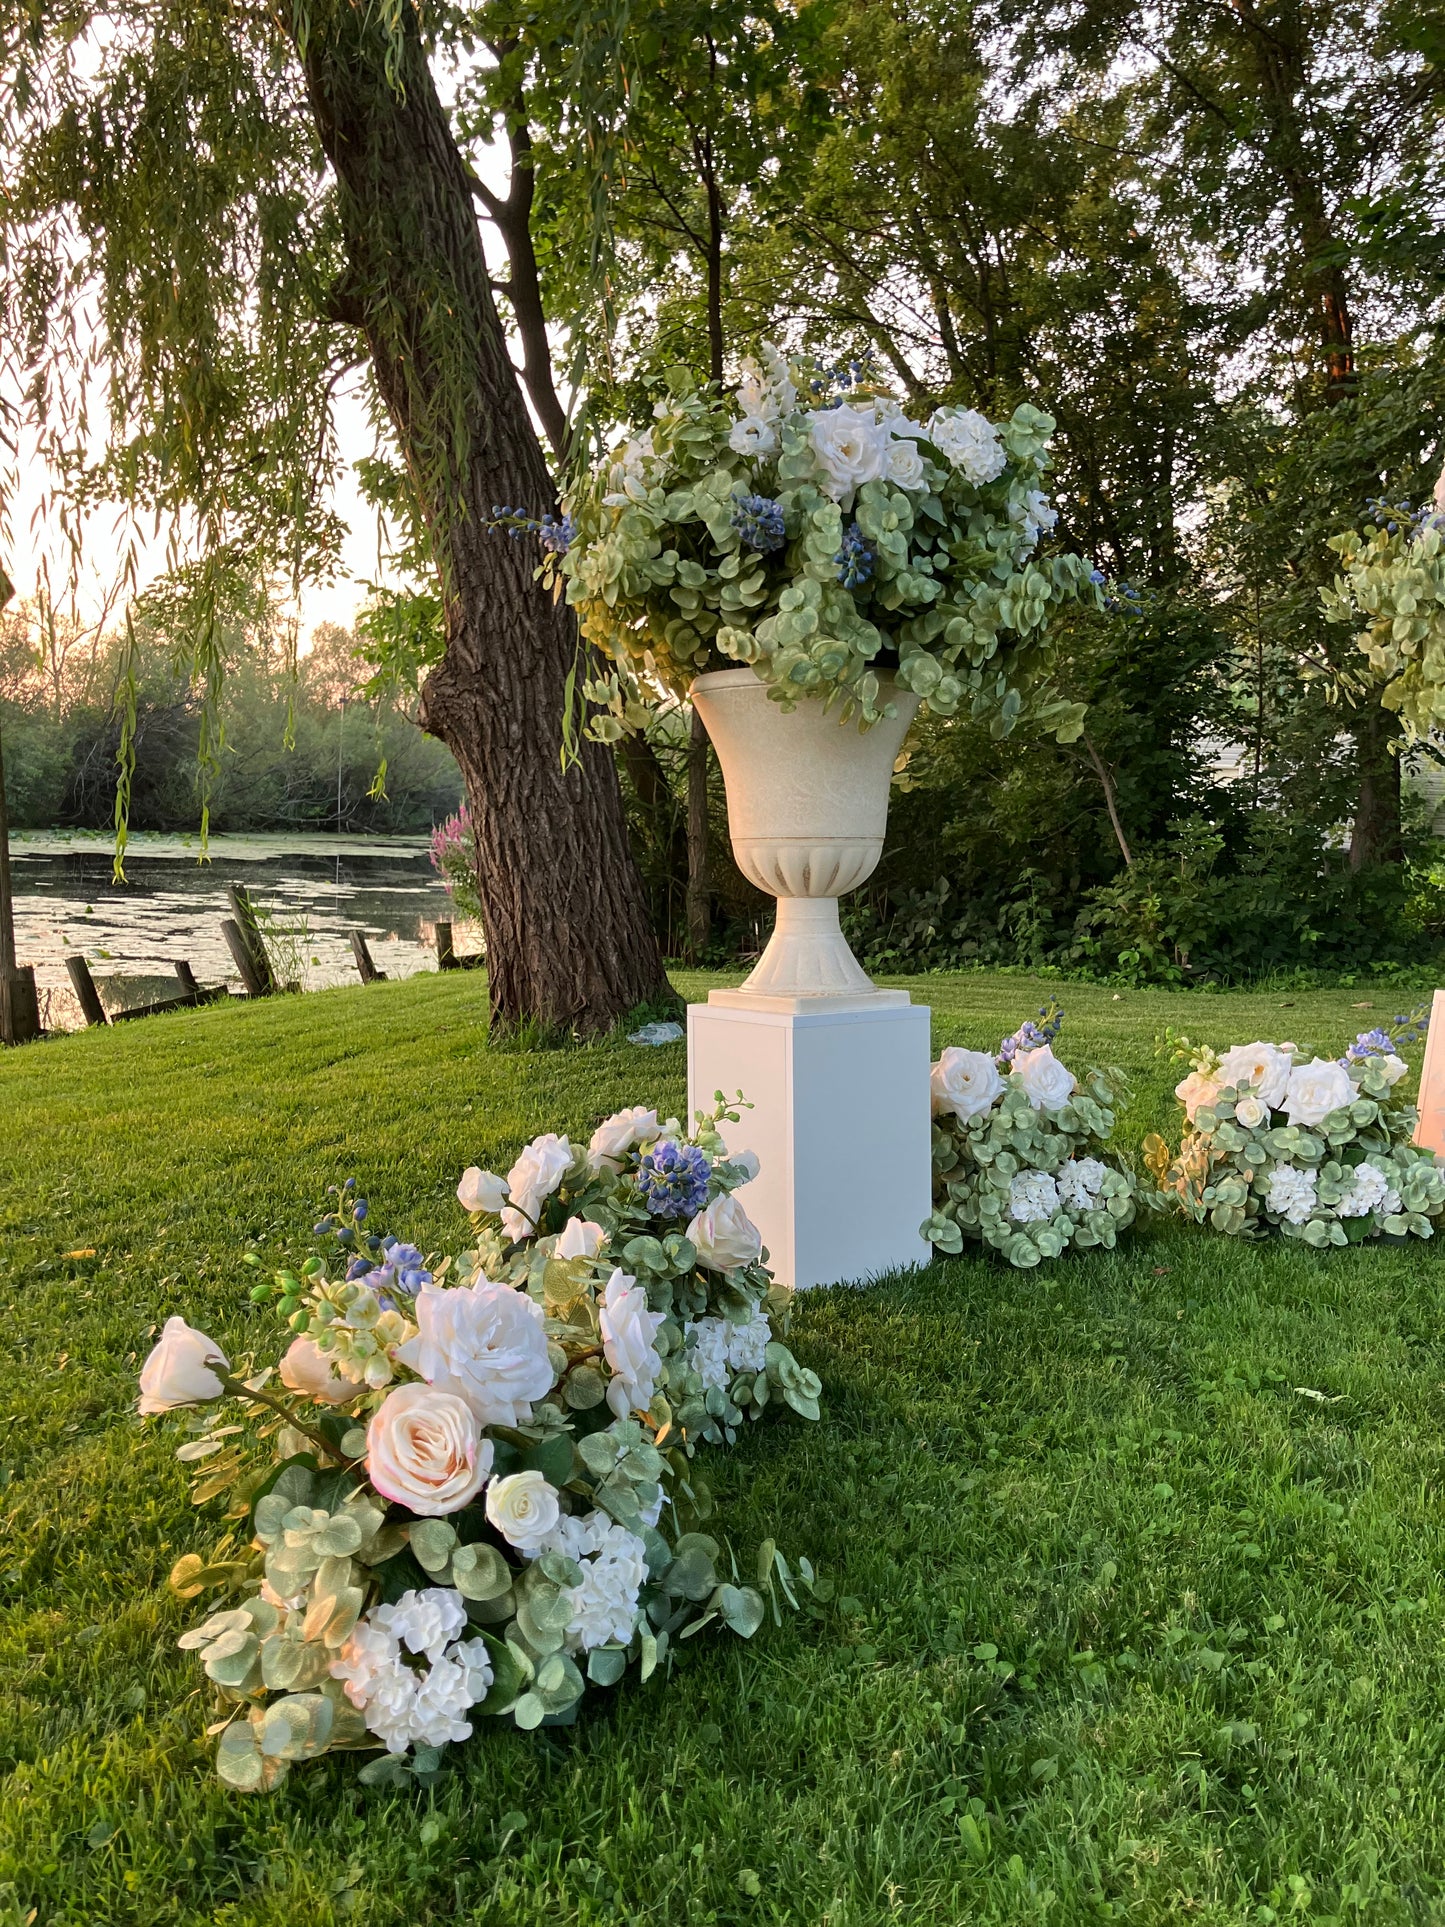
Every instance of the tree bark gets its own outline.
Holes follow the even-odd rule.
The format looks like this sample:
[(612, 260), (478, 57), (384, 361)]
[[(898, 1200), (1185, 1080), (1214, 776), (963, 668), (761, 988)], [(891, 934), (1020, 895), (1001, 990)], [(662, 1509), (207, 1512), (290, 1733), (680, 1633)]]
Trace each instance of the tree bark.
[(338, 6), (319, 30), (308, 28), (299, 6), (290, 17), (320, 138), (338, 181), (338, 209), (347, 258), (346, 296), (360, 314), (377, 380), (427, 521), (445, 601), (446, 652), (422, 689), (421, 722), (451, 749), (463, 772), (475, 830), (493, 1020), (594, 1033), (608, 1028), (634, 1006), (672, 995), (627, 839), (620, 787), (609, 750), (586, 741), (566, 770), (560, 754), (566, 680), (577, 658), (578, 636), (571, 612), (532, 579), (540, 553), (484, 526), (494, 503), (542, 513), (556, 494), (512, 366), (491, 292), (467, 172), (433, 83), (410, 8), (403, 41), (388, 43), (381, 10)]
[(1401, 812), (1401, 771), (1399, 757), (1389, 750), (1396, 731), (1395, 718), (1378, 704), (1362, 713), (1355, 735), (1357, 748), (1358, 792), (1348, 856), (1351, 872), (1404, 860)]

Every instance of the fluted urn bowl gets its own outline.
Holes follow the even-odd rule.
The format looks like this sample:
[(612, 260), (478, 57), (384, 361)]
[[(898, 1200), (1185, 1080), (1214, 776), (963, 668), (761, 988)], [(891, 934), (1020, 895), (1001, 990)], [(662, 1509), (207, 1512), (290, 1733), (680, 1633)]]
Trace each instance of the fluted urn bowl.
[(774, 934), (742, 992), (775, 997), (855, 996), (875, 991), (840, 931), (837, 898), (871, 876), (882, 854), (892, 770), (918, 707), (918, 696), (897, 688), (891, 676), (880, 675), (879, 707), (892, 703), (895, 713), (867, 727), (804, 695), (786, 712), (749, 668), (706, 673), (695, 680), (690, 693), (715, 746), (726, 788), (731, 845), (739, 868), (753, 884), (779, 900)]

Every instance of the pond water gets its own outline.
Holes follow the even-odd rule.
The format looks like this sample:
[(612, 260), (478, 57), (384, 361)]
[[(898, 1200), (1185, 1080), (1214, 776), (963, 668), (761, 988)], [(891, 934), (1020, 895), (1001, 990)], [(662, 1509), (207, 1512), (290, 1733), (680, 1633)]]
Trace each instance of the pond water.
[(228, 884), (245, 885), (259, 909), (278, 976), (309, 989), (358, 980), (349, 932), (362, 930), (378, 967), (393, 979), (435, 967), (434, 930), (437, 920), (453, 920), (459, 952), (480, 949), (480, 934), (456, 917), (430, 863), (425, 837), (369, 837), (308, 834), (213, 836), (202, 863), (199, 837), (136, 832), (127, 846), (125, 884), (112, 883), (112, 842), (106, 833), (57, 831), (15, 833), (11, 847), (18, 960), (35, 965), (47, 1027), (68, 1028), (80, 1022), (65, 966), (67, 955), (84, 954), (108, 1010), (172, 994), (179, 988), (170, 967), (175, 958), (189, 961), (201, 983), (241, 987), (221, 932)]

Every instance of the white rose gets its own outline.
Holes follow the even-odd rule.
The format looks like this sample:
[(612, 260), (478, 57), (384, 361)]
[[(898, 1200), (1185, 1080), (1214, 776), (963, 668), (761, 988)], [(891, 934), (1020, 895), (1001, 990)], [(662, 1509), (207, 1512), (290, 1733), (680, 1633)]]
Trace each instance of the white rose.
[(948, 1046), (930, 1071), (931, 1108), (935, 1116), (949, 1114), (966, 1119), (986, 1113), (1005, 1088), (994, 1057), (988, 1053)]
[(500, 1213), (508, 1200), (506, 1182), (496, 1173), (473, 1166), (465, 1171), (457, 1188), (457, 1198), (467, 1213)]
[(557, 1189), (573, 1160), (572, 1147), (566, 1138), (547, 1132), (531, 1142), (523, 1151), (509, 1172), (506, 1181), (510, 1202), (501, 1212), (503, 1227), (510, 1239), (520, 1241), (534, 1234), (544, 1200)]
[(754, 418), (769, 422), (774, 416), (775, 405), (762, 370), (756, 362), (749, 358), (741, 362), (741, 373), (735, 398), (742, 419)]
[(553, 1254), (562, 1261), (580, 1258), (594, 1259), (607, 1237), (605, 1229), (595, 1222), (572, 1217), (557, 1238)]
[(762, 1250), (761, 1237), (736, 1195), (724, 1194), (714, 1200), (688, 1224), (686, 1235), (697, 1249), (699, 1265), (709, 1270), (724, 1272), (757, 1262)]
[(1174, 1094), (1185, 1110), (1188, 1121), (1192, 1124), (1199, 1109), (1212, 1106), (1219, 1094), (1220, 1084), (1215, 1078), (1196, 1071), (1191, 1073), (1176, 1086)]
[(521, 1290), (483, 1278), (469, 1287), (424, 1287), (415, 1300), (416, 1335), (397, 1348), (395, 1357), (438, 1389), (464, 1399), (480, 1425), (514, 1426), (531, 1421), (533, 1403), (547, 1395), (554, 1381), (540, 1307)]
[(908, 439), (894, 439), (888, 448), (885, 473), (888, 480), (906, 490), (921, 490), (927, 486), (923, 458), (915, 441)]
[(607, 1403), (616, 1417), (625, 1418), (634, 1409), (648, 1408), (662, 1364), (653, 1341), (665, 1315), (648, 1310), (646, 1293), (633, 1278), (618, 1269), (613, 1272), (597, 1311), (606, 1359), (613, 1375), (607, 1387)]
[(1270, 1107), (1259, 1097), (1253, 1094), (1249, 1094), (1237, 1100), (1235, 1108), (1235, 1118), (1241, 1127), (1251, 1130), (1259, 1129), (1268, 1125), (1270, 1117)]
[(295, 1339), (280, 1362), (279, 1375), (283, 1384), (298, 1395), (334, 1405), (341, 1405), (356, 1397), (364, 1388), (359, 1378), (349, 1377), (340, 1370), (339, 1363), (331, 1354), (323, 1352), (310, 1337), (302, 1336)]
[(1394, 1054), (1389, 1054), (1381, 1060), (1380, 1067), (1384, 1073), (1388, 1084), (1392, 1087), (1407, 1074), (1408, 1066), (1405, 1060)]
[(1290, 1057), (1283, 1048), (1267, 1042), (1260, 1041), (1247, 1045), (1233, 1047), (1224, 1054), (1214, 1075), (1220, 1087), (1231, 1086), (1239, 1089), (1248, 1084), (1272, 1110), (1282, 1106), (1291, 1070)]
[(492, 1482), (487, 1488), (486, 1511), (487, 1519), (512, 1547), (530, 1555), (536, 1555), (542, 1540), (555, 1530), (561, 1515), (558, 1494), (540, 1471), (526, 1470)]
[(591, 1170), (598, 1174), (605, 1170), (617, 1173), (623, 1169), (629, 1150), (656, 1137), (662, 1133), (656, 1110), (637, 1105), (614, 1114), (599, 1125), (589, 1141), (588, 1162)]
[(733, 1153), (729, 1153), (727, 1161), (742, 1169), (746, 1174), (746, 1181), (750, 1182), (758, 1176), (760, 1169), (760, 1161), (756, 1154), (750, 1150), (743, 1150)]
[(1309, 1127), (1323, 1122), (1332, 1112), (1352, 1102), (1357, 1093), (1345, 1067), (1335, 1061), (1316, 1058), (1308, 1063), (1295, 1067), (1290, 1074), (1285, 1095), (1284, 1106), (1289, 1124)]
[(928, 439), (975, 487), (994, 481), (1006, 466), (1006, 455), (996, 427), (976, 410), (945, 408), (935, 411), (928, 425)]
[(886, 426), (877, 420), (874, 410), (841, 405), (833, 409), (814, 411), (809, 416), (811, 446), (822, 475), (822, 490), (835, 500), (840, 502), (865, 483), (883, 475), (889, 442)]
[(160, 1339), (147, 1358), (140, 1372), (138, 1410), (143, 1415), (154, 1415), (188, 1405), (209, 1402), (222, 1396), (225, 1389), (213, 1371), (207, 1368), (207, 1361), (216, 1360), (228, 1371), (230, 1363), (212, 1338), (188, 1326), (181, 1316), (173, 1316), (166, 1321)]
[(729, 435), (729, 446), (735, 452), (745, 457), (764, 460), (775, 452), (778, 446), (778, 436), (773, 424), (758, 415), (746, 415), (734, 424)]
[(391, 1391), (367, 1427), (367, 1475), (378, 1492), (423, 1517), (440, 1516), (460, 1510), (476, 1496), (487, 1480), (493, 1461), (492, 1441), (482, 1438), (473, 1412), (461, 1398), (425, 1384), (406, 1384)]
[(1012, 1078), (1023, 1091), (1032, 1107), (1037, 1110), (1058, 1110), (1067, 1102), (1076, 1087), (1075, 1078), (1055, 1057), (1050, 1046), (1045, 1045), (1033, 1050), (1020, 1052), (1013, 1059)]

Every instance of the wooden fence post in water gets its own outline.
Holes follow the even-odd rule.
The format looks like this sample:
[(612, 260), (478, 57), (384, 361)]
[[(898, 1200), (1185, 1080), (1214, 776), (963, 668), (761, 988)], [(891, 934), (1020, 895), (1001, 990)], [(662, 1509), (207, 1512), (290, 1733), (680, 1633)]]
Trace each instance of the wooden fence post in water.
[[(33, 967), (18, 967), (15, 950), (9, 846), (8, 811), (4, 779), (3, 753), (0, 749), (0, 1044), (17, 1044), (37, 1039), (41, 1033), (37, 993)], [(9, 586), (0, 571), (0, 585)]]
[(351, 930), (350, 940), (358, 970), (363, 984), (386, 980), (386, 974), (378, 969), (372, 957), (364, 934), (358, 930)]
[(66, 968), (87, 1026), (106, 1026), (109, 1021), (84, 955), (73, 955), (66, 958)]
[(224, 919), (221, 926), (222, 934), (249, 998), (265, 997), (272, 989), (268, 972), (264, 979), (258, 971), (254, 955), (238, 924), (230, 919)]
[[(226, 939), (250, 996), (264, 996), (274, 993), (276, 986), (269, 959), (261, 933), (256, 912), (248, 893), (243, 887), (231, 885), (226, 893), (234, 916), (237, 933), (249, 956), (251, 967), (250, 975), (242, 967), (229, 935)], [(252, 989), (252, 979), (260, 987)], [(223, 923), (223, 935), (228, 926)]]
[(201, 988), (188, 960), (173, 960), (172, 968), (185, 996), (194, 1001), (199, 1002), (201, 995)]
[(438, 921), (435, 926), (435, 939), (439, 970), (444, 970), (456, 967), (456, 958), (454, 948), (453, 925), (448, 921)]

